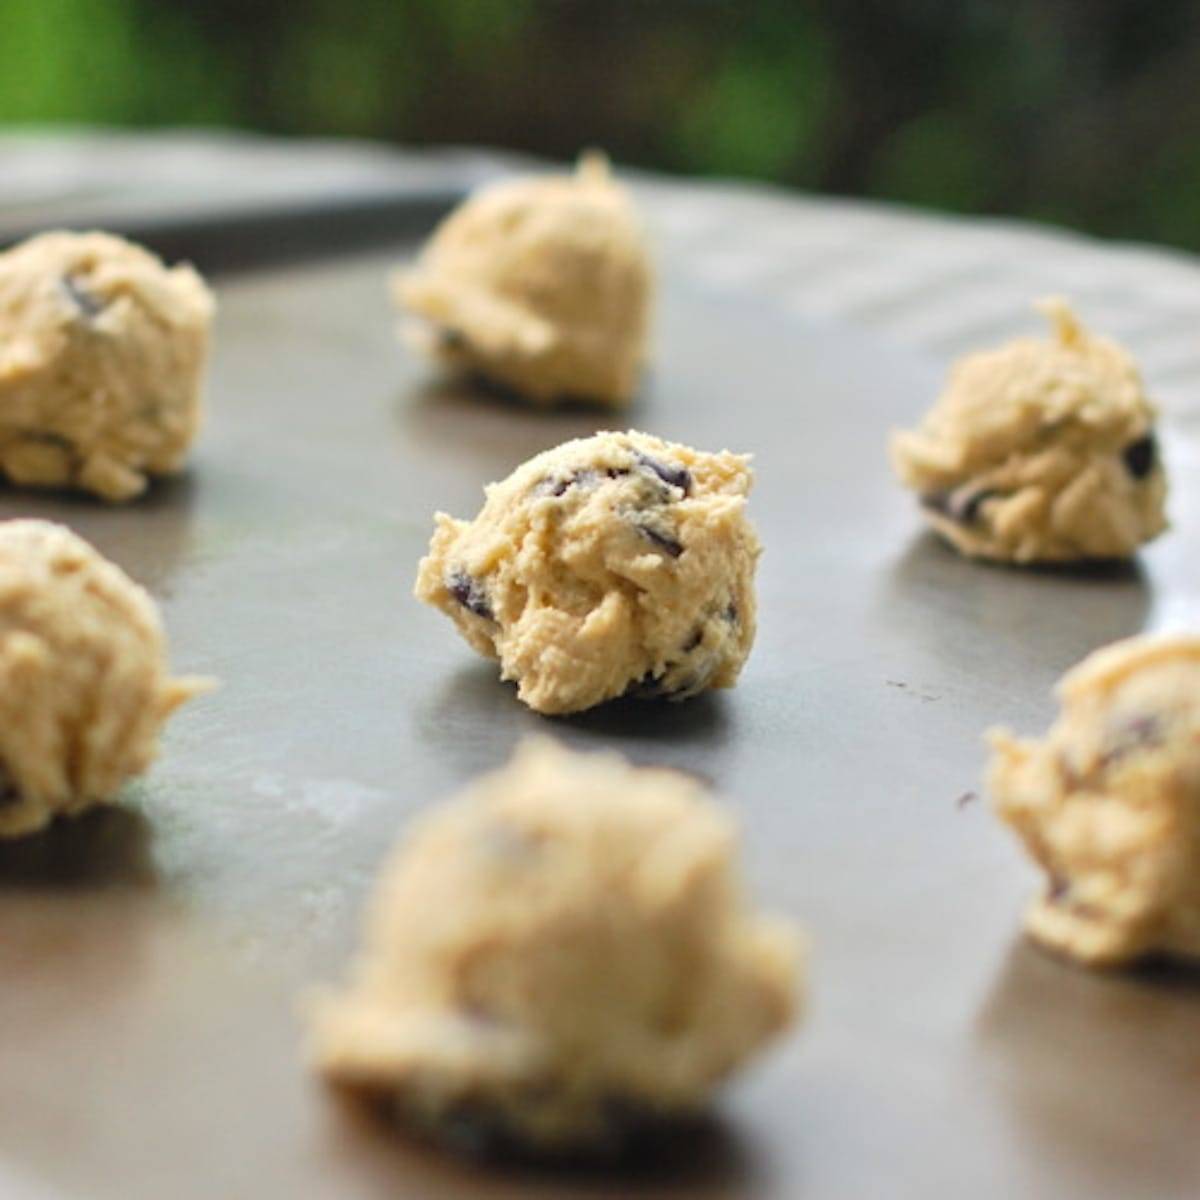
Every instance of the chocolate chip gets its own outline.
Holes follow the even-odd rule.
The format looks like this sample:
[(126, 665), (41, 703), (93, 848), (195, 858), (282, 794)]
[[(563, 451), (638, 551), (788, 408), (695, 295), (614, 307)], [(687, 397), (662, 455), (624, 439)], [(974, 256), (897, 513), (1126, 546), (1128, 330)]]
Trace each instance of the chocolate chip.
[(1058, 903), (1065, 899), (1071, 890), (1070, 880), (1060, 874), (1054, 873), (1049, 879), (1047, 891), (1047, 899), (1053, 903)]
[(591, 469), (582, 469), (565, 476), (548, 476), (544, 478), (532, 489), (536, 495), (558, 498), (562, 496), (573, 486), (588, 487), (594, 486), (599, 479), (598, 473)]
[(740, 616), (738, 607), (735, 601), (731, 601), (725, 610), (723, 615), (725, 620), (731, 624), (737, 624), (739, 620)]
[(1151, 473), (1157, 461), (1157, 443), (1153, 433), (1148, 433), (1126, 447), (1122, 455), (1126, 468), (1135, 479), (1143, 479)]
[(641, 535), (657, 547), (673, 558), (678, 558), (683, 552), (684, 547), (675, 539), (648, 526), (640, 525), (635, 527)]
[(61, 286), (68, 297), (84, 318), (91, 321), (101, 314), (107, 306), (105, 301), (87, 288), (73, 275), (68, 274), (61, 278)]
[(968, 485), (948, 491), (924, 494), (920, 498), (920, 502), (923, 506), (960, 524), (972, 524), (978, 519), (982, 504), (987, 500), (1001, 494), (993, 489), (973, 489)]
[(682, 648), (683, 653), (689, 653), (701, 645), (703, 638), (703, 628), (697, 628), (686, 643)]
[(1108, 747), (1101, 759), (1101, 767), (1107, 767), (1135, 750), (1148, 748), (1161, 744), (1165, 733), (1162, 722), (1157, 715), (1148, 714), (1122, 723), (1111, 730), (1107, 739)]
[(494, 620), (494, 615), (489, 603), (486, 591), (481, 583), (465, 572), (460, 570), (455, 572), (446, 579), (445, 586), (458, 603), (476, 615), (488, 620)]
[(644, 676), (630, 684), (624, 692), (625, 696), (645, 699), (664, 698), (673, 694), (673, 690), (666, 687), (664, 683), (664, 675), (655, 676), (653, 672), (647, 672)]
[(680, 489), (685, 496), (690, 494), (692, 483), (692, 477), (689, 471), (683, 466), (672, 463), (665, 463), (639, 451), (634, 454), (639, 465), (653, 472), (658, 478), (671, 487)]
[(15, 805), (21, 801), (20, 793), (4, 771), (0, 767), (0, 809)]

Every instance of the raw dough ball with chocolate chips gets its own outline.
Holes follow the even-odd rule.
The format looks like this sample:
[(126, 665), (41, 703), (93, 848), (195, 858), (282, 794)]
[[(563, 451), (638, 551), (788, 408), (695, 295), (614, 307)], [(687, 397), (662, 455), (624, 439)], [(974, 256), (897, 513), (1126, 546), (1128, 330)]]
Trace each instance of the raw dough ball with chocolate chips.
[(313, 1048), (316, 1065), (333, 1080), (391, 1097), (407, 1120), (449, 1139), (520, 1141), (544, 1150), (613, 1146), (641, 1120), (686, 1113), (703, 1105), (715, 1087), (790, 1022), (796, 1005), (797, 945), (788, 927), (749, 909), (735, 876), (735, 829), (694, 780), (673, 771), (632, 768), (616, 755), (575, 755), (546, 739), (524, 744), (510, 765), (477, 781), (458, 800), (423, 818), (385, 869), (371, 909), (366, 941), (348, 989), (315, 1004)]
[(753, 578), (760, 545), (744, 511), (752, 479), (747, 458), (726, 452), (712, 455), (632, 431), (574, 440), (534, 457), (502, 482), (487, 486), (485, 506), (472, 523), (439, 514), (429, 553), (420, 564), (415, 595), (449, 614), (472, 647), (500, 661), (503, 679), (517, 681), (519, 697), (532, 708), (547, 714), (576, 712), (627, 693), (680, 699), (734, 684), (754, 641), (756, 609)]
[(629, 197), (611, 178), (603, 157), (585, 156), (574, 176), (520, 179), (487, 186), (452, 213), (436, 231), (415, 269), (398, 274), (394, 291), (399, 303), (429, 324), (414, 331), (418, 344), (451, 366), (477, 373), (541, 403), (579, 398), (622, 407), (632, 398), (645, 360), (653, 286), (649, 254)]
[(1014, 828), (1048, 877), (1045, 892), (1029, 909), (1026, 926), (1037, 941), (1090, 965), (1116, 965), (1154, 954), (1200, 958), (1200, 636), (1145, 636), (1122, 641), (1093, 654), (1065, 676), (1059, 687), (1063, 712), (1042, 741), (1019, 741), (1003, 730), (990, 735), (994, 750), (989, 782), (998, 814)]
[(127, 779), (143, 771), (155, 756), (160, 726), (179, 705), (208, 686), (207, 680), (170, 678), (167, 672), (164, 635), (156, 607), (150, 597), (113, 564), (64, 527), (35, 519), (0, 522), (0, 838), (27, 834), (45, 827), (56, 815), (73, 815), (113, 797)]
[(1133, 361), (1119, 345), (1086, 332), (1064, 302), (1055, 300), (1041, 306), (1055, 326), (1051, 341), (1023, 337), (995, 351), (973, 354), (954, 367), (949, 384), (918, 430), (894, 434), (891, 450), (894, 466), (903, 483), (918, 493), (930, 524), (965, 555), (1024, 563), (1126, 558), (1167, 527), (1163, 509), (1166, 486), (1154, 436), (1154, 414)]
[(0, 256), (0, 470), (15, 484), (82, 488), (113, 502), (130, 499), (144, 491), (149, 477), (179, 471), (201, 420), (201, 393), (214, 301), (198, 274), (186, 265), (168, 270), (154, 255), (119, 238), (101, 233), (53, 233), (35, 237)]

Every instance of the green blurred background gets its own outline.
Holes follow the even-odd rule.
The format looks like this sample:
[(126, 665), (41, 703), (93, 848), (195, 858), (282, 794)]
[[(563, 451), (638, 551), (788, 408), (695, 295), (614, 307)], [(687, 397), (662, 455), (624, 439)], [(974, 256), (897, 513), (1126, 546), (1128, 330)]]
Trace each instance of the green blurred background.
[(745, 176), (829, 192), (884, 198), (966, 212), (1006, 213), (1061, 223), (1105, 235), (1136, 237), (1200, 249), (1200, 9), (1195, 0), (812, 0), (265, 0), (0, 0), (0, 125), (86, 122), (127, 126), (222, 125), (288, 134), (365, 136), (415, 145), (470, 142), (568, 158), (582, 144), (602, 144), (620, 161), (683, 172)]

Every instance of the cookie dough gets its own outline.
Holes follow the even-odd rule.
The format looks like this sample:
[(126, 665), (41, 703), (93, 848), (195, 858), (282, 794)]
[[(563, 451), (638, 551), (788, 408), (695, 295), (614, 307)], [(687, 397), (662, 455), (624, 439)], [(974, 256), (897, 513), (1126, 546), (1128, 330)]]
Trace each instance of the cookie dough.
[(508, 767), (477, 780), (459, 799), (422, 818), (384, 870), (369, 917), (365, 946), (345, 992), (318, 997), (312, 1008), (314, 1063), (332, 1080), (394, 1099), (401, 1114), (421, 1129), (450, 1139), (470, 1128), (476, 1145), (486, 1136), (550, 1151), (614, 1145), (643, 1119), (690, 1113), (704, 1104), (715, 1087), (792, 1021), (796, 1003), (799, 946), (785, 924), (750, 911), (735, 876), (735, 828), (693, 779), (671, 770), (634, 769), (615, 754), (578, 755), (542, 738), (525, 743)]
[(108, 234), (58, 232), (36, 237), (0, 255), (0, 469), (14, 484), (80, 488), (112, 501), (125, 501), (143, 492), (150, 477), (180, 470), (201, 419), (201, 393), (214, 301), (199, 275), (188, 265), (168, 269), (148, 251)]
[(415, 590), (417, 597), (447, 613), (473, 648), (500, 661), (502, 678), (517, 681), (519, 699), (546, 715), (575, 712), (625, 694), (683, 699), (708, 688), (732, 687), (754, 641), (756, 608), (753, 578), (760, 545), (744, 511), (752, 479), (747, 457), (724, 452), (712, 455), (634, 431), (599, 433), (538, 454), (502, 482), (487, 486), (485, 506), (472, 523), (439, 514), (428, 556), (421, 560)]
[(112, 798), (126, 780), (144, 770), (156, 754), (159, 728), (177, 707), (210, 684), (205, 680), (167, 676), (164, 635), (154, 602), (119, 569), (63, 526), (39, 520), (0, 521), (0, 838), (39, 831), (58, 815), (73, 815)]
[(1026, 564), (1126, 558), (1163, 530), (1166, 484), (1154, 432), (1154, 413), (1133, 360), (1119, 345), (1086, 332), (1065, 302), (1053, 299), (1039, 305), (1054, 326), (1051, 340), (1021, 338), (997, 350), (970, 355), (954, 367), (945, 390), (918, 430), (893, 434), (891, 457), (900, 481), (918, 493), (927, 519), (956, 548), (968, 556)]
[(1045, 890), (1028, 911), (1027, 926), (1035, 940), (1091, 966), (1120, 965), (1152, 954), (1200, 959), (1200, 635), (1134, 637), (1094, 653), (1064, 677), (1059, 688), (1062, 713), (1043, 740), (1018, 741), (1006, 731), (993, 732), (989, 783), (998, 814), (1015, 829), (1047, 877)]
[(398, 303), (425, 322), (412, 333), (418, 345), (449, 366), (474, 372), (542, 404), (578, 398), (615, 406), (625, 406), (635, 392), (646, 357), (653, 284), (649, 252), (627, 192), (613, 182), (603, 156), (587, 155), (573, 176), (520, 179), (487, 186), (459, 207), (437, 229), (414, 270), (399, 273), (393, 287)]

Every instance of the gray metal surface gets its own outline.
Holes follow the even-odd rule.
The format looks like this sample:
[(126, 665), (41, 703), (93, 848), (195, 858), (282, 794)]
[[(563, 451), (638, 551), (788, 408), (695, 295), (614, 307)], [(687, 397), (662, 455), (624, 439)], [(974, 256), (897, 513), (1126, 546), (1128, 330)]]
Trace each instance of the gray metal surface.
[[(1019, 907), (1035, 880), (982, 803), (959, 798), (978, 787), (982, 730), (998, 720), (1037, 731), (1053, 712), (1048, 690), (1063, 669), (1104, 641), (1195, 614), (1196, 522), (1188, 520), (1128, 570), (1082, 576), (1009, 571), (964, 563), (925, 534), (883, 462), (885, 433), (927, 404), (942, 366), (863, 329), (789, 314), (770, 297), (696, 286), (683, 259), (667, 256), (658, 367), (630, 424), (704, 447), (754, 450), (760, 479), (750, 506), (763, 537), (760, 640), (738, 689), (678, 706), (620, 704), (574, 719), (548, 721), (526, 711), (442, 619), (409, 596), (434, 509), (473, 514), (483, 485), (534, 452), (602, 425), (593, 414), (526, 412), (437, 382), (396, 346), (383, 283), (394, 252), (236, 279), (224, 285), (208, 427), (190, 473), (125, 510), (7, 490), (0, 513), (64, 519), (151, 588), (164, 603), (177, 667), (220, 676), (223, 690), (188, 707), (171, 726), (161, 762), (118, 809), (0, 851), (0, 1161), (58, 1194), (101, 1198), (642, 1196), (751, 1197), (1051, 1197), (1061, 1200), (1192, 1194), (1200, 1169), (1200, 987), (1183, 977), (1091, 977), (1044, 958), (1018, 940)], [(802, 922), (814, 937), (812, 1009), (804, 1026), (723, 1095), (715, 1124), (628, 1174), (577, 1176), (459, 1164), (408, 1143), (323, 1093), (299, 1065), (295, 997), (308, 983), (336, 979), (356, 940), (359, 908), (381, 856), (408, 817), (505, 757), (520, 734), (535, 730), (708, 776), (743, 822), (746, 871), (756, 897)], [(1193, 471), (1177, 471), (1175, 516), (1196, 515), (1200, 493)]]

